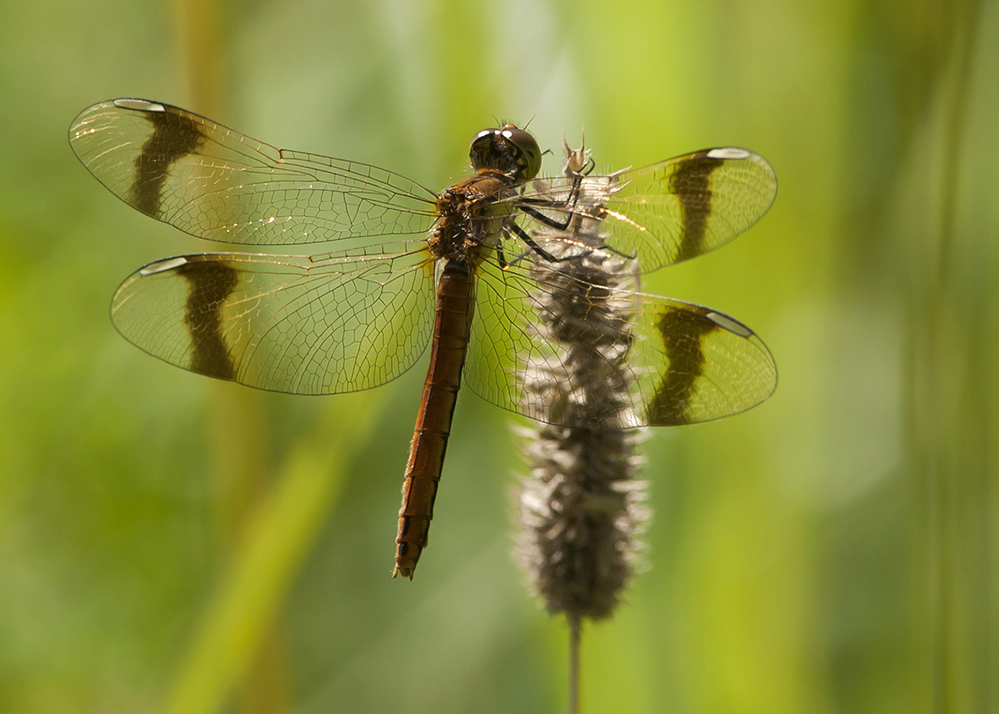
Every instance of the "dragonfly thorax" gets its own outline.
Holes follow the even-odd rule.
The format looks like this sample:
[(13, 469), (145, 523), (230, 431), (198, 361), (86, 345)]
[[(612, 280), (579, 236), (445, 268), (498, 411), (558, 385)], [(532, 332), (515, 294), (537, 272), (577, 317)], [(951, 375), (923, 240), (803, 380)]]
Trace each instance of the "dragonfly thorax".
[(511, 213), (512, 209), (502, 204), (497, 205), (496, 201), (513, 193), (518, 182), (508, 175), (491, 172), (484, 172), (461, 181), (442, 192), (436, 202), (438, 220), (428, 240), (429, 249), (434, 258), (464, 260), (476, 265), (480, 257), (478, 248), (496, 244), (496, 235), (500, 232), (503, 222)]

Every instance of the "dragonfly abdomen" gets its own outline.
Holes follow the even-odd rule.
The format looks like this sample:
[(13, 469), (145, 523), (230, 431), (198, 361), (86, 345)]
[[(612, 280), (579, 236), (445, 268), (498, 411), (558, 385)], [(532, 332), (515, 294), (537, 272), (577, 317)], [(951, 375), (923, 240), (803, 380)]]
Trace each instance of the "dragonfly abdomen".
[(474, 304), (474, 278), (469, 264), (465, 260), (456, 259), (446, 262), (437, 290), (437, 303), (431, 349), (431, 358), (415, 429), (405, 476), (402, 505), (400, 510), (394, 576), (401, 575), (411, 579), (422, 551), (426, 547), (431, 520), (466, 355)]

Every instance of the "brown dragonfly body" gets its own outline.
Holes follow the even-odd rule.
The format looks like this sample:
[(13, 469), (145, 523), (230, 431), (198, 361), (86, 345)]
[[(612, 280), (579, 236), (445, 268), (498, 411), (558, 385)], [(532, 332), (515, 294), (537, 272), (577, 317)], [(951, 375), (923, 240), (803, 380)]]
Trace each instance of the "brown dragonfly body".
[[(758, 221), (776, 196), (776, 177), (766, 160), (744, 148), (714, 148), (611, 174), (537, 179), (542, 155), (532, 136), (510, 124), (476, 134), (469, 153), (475, 174), (438, 194), (392, 171), (347, 160), (276, 148), (183, 109), (142, 99), (116, 99), (84, 109), (70, 128), (70, 144), (82, 162), (110, 191), (137, 210), (198, 237), (217, 242), (266, 247), (331, 243), (333, 251), (308, 255), (253, 252), (218, 252), (183, 255), (151, 262), (124, 280), (111, 301), (112, 322), (123, 336), (148, 353), (189, 371), (262, 389), (302, 395), (336, 394), (372, 388), (400, 376), (431, 346), (430, 363), (406, 471), (396, 544), (395, 574), (411, 578), (425, 547), (459, 387), (463, 384), (495, 405), (534, 419), (562, 425), (607, 428), (689, 424), (740, 413), (764, 401), (776, 387), (776, 369), (768, 349), (748, 327), (719, 311), (669, 298), (624, 291), (580, 290), (592, 300), (578, 314), (601, 309), (600, 300), (625, 301), (634, 317), (611, 338), (628, 346), (626, 409), (584, 417), (571, 406), (583, 396), (571, 383), (560, 392), (530, 389), (520, 375), (559, 370), (558, 348), (531, 326), (554, 317), (546, 306), (570, 277), (558, 269), (560, 261), (601, 250), (635, 258), (644, 273), (717, 249)], [(580, 218), (600, 223), (603, 246), (586, 246), (553, 236)]]
[(509, 195), (514, 187), (535, 175), (540, 165), (540, 153), (531, 139), (527, 146), (534, 149), (538, 158), (537, 165), (526, 164), (522, 167), (500, 140), (504, 131), (524, 141), (520, 135), (530, 136), (508, 124), (498, 133), (482, 132), (475, 141), (492, 146), (493, 151), (480, 151), (478, 155), (509, 155), (511, 160), (505, 170), (474, 165), (476, 154), (473, 141), (473, 166), (480, 173), (444, 191), (437, 203), (441, 218), (429, 241), (431, 253), (445, 261), (438, 283), (430, 361), (405, 474), (402, 505), (400, 510), (394, 576), (400, 575), (412, 579), (421, 552), (428, 542), (428, 534), (465, 362), (475, 305), (475, 277), (480, 263), (488, 257), (486, 246), (495, 245), (495, 234), (499, 233), (505, 216), (496, 214), (495, 200)]
[(405, 474), (402, 505), (400, 510), (394, 574), (412, 578), (419, 557), (428, 540), (428, 533), (441, 474), (466, 355), (469, 334), (474, 307), (473, 297), (474, 279), (467, 264), (450, 260), (445, 267), (439, 285), (430, 364), (425, 384)]

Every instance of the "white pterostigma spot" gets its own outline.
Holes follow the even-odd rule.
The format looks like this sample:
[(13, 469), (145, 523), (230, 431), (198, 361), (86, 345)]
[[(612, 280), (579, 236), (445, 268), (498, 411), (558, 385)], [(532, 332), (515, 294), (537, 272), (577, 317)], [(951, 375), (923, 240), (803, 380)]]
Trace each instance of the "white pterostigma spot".
[(744, 325), (725, 315), (715, 312), (709, 312), (704, 316), (720, 327), (728, 331), (743, 337), (749, 337), (753, 334), (751, 330)]
[(172, 270), (187, 264), (188, 260), (183, 257), (176, 257), (152, 263), (139, 270), (140, 275), (144, 277)]
[(113, 100), (116, 107), (140, 111), (157, 112), (165, 112), (166, 110), (162, 104), (155, 103), (139, 99), (129, 99), (126, 98)]
[(744, 149), (733, 147), (724, 147), (710, 150), (707, 154), (707, 158), (718, 159), (726, 159), (733, 160), (750, 158), (751, 152)]

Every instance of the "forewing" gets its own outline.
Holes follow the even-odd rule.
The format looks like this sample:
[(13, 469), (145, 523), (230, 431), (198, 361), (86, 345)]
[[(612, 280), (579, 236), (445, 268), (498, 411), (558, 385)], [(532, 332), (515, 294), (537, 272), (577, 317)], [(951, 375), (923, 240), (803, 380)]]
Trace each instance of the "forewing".
[(381, 385), (407, 370), (424, 350), (430, 338), (434, 301), (433, 264), (424, 250), (408, 251), (403, 243), (393, 255), (365, 255), (363, 250), (311, 257), (221, 253), (188, 255), (152, 262), (128, 278), (117, 290), (110, 308), (114, 325), (126, 339), (150, 354), (172, 364), (197, 373), (266, 390), (311, 395), (349, 392)]
[(763, 157), (745, 149), (729, 147), (704, 150), (666, 160), (659, 163), (606, 176), (598, 175), (538, 180), (531, 183), (519, 194), (504, 201), (523, 207), (520, 222), (531, 233), (549, 231), (553, 224), (565, 223), (573, 213), (604, 222), (605, 246), (619, 256), (637, 258), (643, 273), (690, 259), (724, 245), (749, 228), (767, 212), (776, 197), (777, 181), (773, 169)]
[(296, 151), (281, 150), (177, 107), (139, 99), (119, 99), (100, 103), (80, 113), (69, 130), (70, 144), (80, 160), (107, 189), (136, 209), (198, 237), (220, 242), (259, 245), (285, 245), (323, 242), (352, 237), (423, 234), (434, 222), (434, 193), (399, 175), (368, 165)]
[[(467, 386), (491, 403), (538, 420), (575, 427), (626, 428), (648, 425), (676, 425), (707, 421), (738, 413), (765, 401), (776, 387), (776, 366), (765, 344), (745, 325), (717, 311), (672, 299), (578, 284), (537, 281), (518, 265), (502, 270), (488, 263), (481, 268), (464, 381)], [(572, 302), (571, 318), (553, 304)]]

